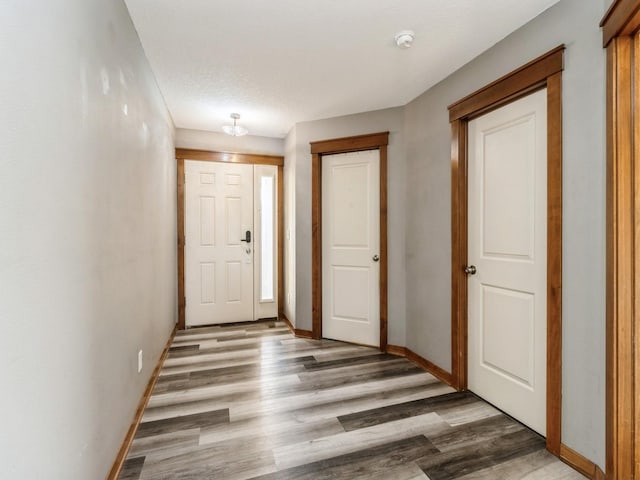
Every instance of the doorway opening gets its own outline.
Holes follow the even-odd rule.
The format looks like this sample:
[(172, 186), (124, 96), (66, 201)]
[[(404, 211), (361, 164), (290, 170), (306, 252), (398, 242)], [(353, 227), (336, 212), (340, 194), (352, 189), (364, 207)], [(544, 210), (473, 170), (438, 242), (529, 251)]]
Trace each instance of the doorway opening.
[[(282, 315), (283, 279), (283, 157), (183, 149), (176, 149), (177, 166), (178, 282), (179, 307), (178, 328), (183, 329), (189, 326), (251, 320)], [(185, 241), (188, 229), (190, 238)]]

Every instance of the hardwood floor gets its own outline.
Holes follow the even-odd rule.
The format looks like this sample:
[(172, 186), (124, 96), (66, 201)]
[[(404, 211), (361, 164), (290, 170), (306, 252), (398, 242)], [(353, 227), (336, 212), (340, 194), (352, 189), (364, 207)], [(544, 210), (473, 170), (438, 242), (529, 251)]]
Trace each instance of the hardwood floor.
[(119, 478), (123, 480), (165, 479), (297, 479), (490, 480), (565, 480), (585, 478), (545, 451), (544, 439), (468, 392), (457, 392), (403, 358), (382, 354), (374, 349), (327, 340), (319, 341), (294, 338), (282, 322), (262, 322), (192, 329), (178, 333), (167, 358)]

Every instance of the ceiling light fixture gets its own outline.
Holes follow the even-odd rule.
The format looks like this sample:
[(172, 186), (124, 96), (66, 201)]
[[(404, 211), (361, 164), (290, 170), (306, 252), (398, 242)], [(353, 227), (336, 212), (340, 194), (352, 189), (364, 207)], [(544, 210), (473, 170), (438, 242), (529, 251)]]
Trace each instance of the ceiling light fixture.
[(237, 125), (237, 122), (240, 118), (240, 114), (236, 113), (232, 113), (229, 117), (233, 119), (233, 125), (223, 125), (222, 128), (224, 132), (228, 135), (235, 136), (242, 136), (247, 134), (248, 130), (244, 127)]
[(410, 30), (404, 30), (399, 32), (395, 35), (395, 39), (396, 45), (400, 48), (407, 49), (411, 47), (415, 38), (415, 33)]

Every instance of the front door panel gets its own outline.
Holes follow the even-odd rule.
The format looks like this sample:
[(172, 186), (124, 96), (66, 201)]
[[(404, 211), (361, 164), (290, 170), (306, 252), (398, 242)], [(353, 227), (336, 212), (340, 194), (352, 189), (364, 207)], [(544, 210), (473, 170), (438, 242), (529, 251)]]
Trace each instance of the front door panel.
[(186, 325), (192, 326), (253, 320), (253, 243), (243, 242), (247, 230), (253, 233), (253, 166), (186, 160), (185, 165), (185, 269)]

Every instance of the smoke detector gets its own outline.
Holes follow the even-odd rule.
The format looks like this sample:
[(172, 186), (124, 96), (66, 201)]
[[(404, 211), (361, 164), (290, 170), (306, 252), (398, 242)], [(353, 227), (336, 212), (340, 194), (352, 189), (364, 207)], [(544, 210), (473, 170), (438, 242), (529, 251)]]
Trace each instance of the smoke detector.
[(399, 32), (395, 35), (395, 39), (396, 45), (400, 48), (407, 49), (411, 47), (415, 38), (415, 33), (410, 30), (404, 30)]

